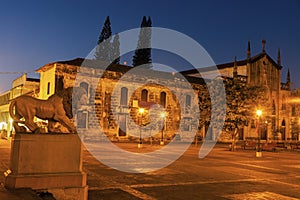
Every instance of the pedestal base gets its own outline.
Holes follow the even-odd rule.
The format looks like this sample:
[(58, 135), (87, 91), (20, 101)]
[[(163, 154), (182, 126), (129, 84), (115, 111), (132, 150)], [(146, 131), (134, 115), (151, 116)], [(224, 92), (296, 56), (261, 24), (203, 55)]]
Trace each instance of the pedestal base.
[(87, 176), (82, 170), (82, 151), (81, 142), (78, 135), (64, 134), (51, 135), (43, 134), (18, 134), (13, 136), (11, 152), (10, 168), (6, 173), (5, 187), (10, 189), (29, 188), (39, 191), (49, 191), (58, 200), (87, 200), (88, 191), (88, 187), (86, 184)]

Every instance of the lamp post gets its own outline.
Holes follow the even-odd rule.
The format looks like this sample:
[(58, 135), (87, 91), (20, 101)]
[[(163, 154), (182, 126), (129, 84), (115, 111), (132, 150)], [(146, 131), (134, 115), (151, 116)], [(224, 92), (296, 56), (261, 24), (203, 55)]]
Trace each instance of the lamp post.
[(164, 136), (165, 122), (166, 114), (167, 113), (163, 112), (160, 114), (160, 118), (161, 117), (163, 121), (163, 125), (161, 134), (161, 138), (160, 145), (164, 145)]
[(139, 114), (141, 115), (140, 118), (140, 124), (139, 122), (140, 129), (140, 133), (138, 147), (139, 148), (143, 147), (142, 146), (142, 136), (141, 138), (142, 132), (142, 126), (143, 114), (145, 110), (143, 109), (145, 108), (139, 108)]
[(258, 121), (257, 125), (258, 141), (258, 146), (256, 154), (256, 157), (262, 157), (261, 147), (260, 138), (261, 140), (260, 125), (260, 118), (262, 114), (262, 110), (257, 110), (256, 113)]

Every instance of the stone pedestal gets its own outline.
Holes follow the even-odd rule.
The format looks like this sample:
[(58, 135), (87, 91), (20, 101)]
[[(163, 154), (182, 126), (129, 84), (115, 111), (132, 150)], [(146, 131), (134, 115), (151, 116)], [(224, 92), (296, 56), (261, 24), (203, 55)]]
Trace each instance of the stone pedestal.
[(9, 170), (6, 173), (5, 187), (10, 189), (25, 188), (31, 188), (34, 190), (51, 192), (57, 200), (87, 200), (88, 188), (86, 184), (86, 174), (82, 170), (82, 145), (78, 135), (74, 134), (15, 134), (12, 139), (11, 153)]

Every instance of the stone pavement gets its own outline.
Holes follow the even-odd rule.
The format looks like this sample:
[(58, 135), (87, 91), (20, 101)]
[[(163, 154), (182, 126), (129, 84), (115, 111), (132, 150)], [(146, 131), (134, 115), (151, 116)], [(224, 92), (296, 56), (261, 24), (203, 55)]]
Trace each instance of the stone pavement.
[[(104, 165), (93, 157), (87, 150), (84, 150), (83, 159), (83, 165), (84, 169), (88, 174), (89, 196), (89, 200), (114, 199), (146, 199), (150, 200), (159, 199), (224, 199), (241, 200), (248, 199), (287, 200), (300, 199), (300, 151), (290, 152), (291, 151), (268, 152), (263, 152), (263, 158), (255, 158), (255, 151), (249, 150), (239, 150), (235, 152), (228, 151), (227, 145), (217, 144), (215, 148), (203, 159), (198, 158), (199, 146), (192, 145), (185, 153), (182, 157), (167, 167), (153, 172), (138, 174), (121, 172)], [(0, 200), (13, 199), (19, 200), (22, 199), (26, 200), (37, 199), (44, 199), (33, 195), (32, 191), (26, 190), (12, 193), (4, 189), (3, 184), (4, 176), (0, 176)], [(141, 149), (137, 149), (137, 144), (123, 143), (116, 143), (119, 147), (132, 152), (143, 153), (157, 150), (161, 147), (158, 145), (146, 145)], [(7, 169), (9, 157), (9, 142), (0, 141), (0, 169), (2, 173)], [(97, 149), (98, 144), (93, 144)]]
[[(228, 199), (239, 200), (250, 199), (287, 200), (300, 199), (300, 152), (281, 151), (275, 152), (263, 152), (263, 157), (259, 158), (255, 158), (255, 151), (249, 150), (239, 150), (235, 152), (228, 151), (228, 145), (217, 144), (211, 153), (203, 159), (198, 159), (199, 146), (192, 145), (185, 153), (182, 157), (167, 167), (154, 172), (141, 174), (136, 174), (121, 172), (110, 168), (102, 164), (86, 151), (84, 155), (84, 169), (88, 174), (89, 196), (89, 200), (110, 199), (173, 199)], [(119, 143), (118, 146), (129, 151), (138, 152), (144, 152), (157, 149), (158, 145), (155, 146), (145, 145), (143, 149), (137, 149), (136, 144)], [(98, 144), (95, 144), (95, 149)]]

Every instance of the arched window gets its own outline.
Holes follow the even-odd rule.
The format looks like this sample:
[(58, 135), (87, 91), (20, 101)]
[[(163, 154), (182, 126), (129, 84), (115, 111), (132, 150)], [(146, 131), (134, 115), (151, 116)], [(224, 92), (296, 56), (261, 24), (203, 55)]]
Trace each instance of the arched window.
[(56, 79), (57, 84), (56, 82), (56, 89), (55, 87), (56, 92), (61, 91), (64, 89), (64, 80), (63, 82), (64, 77), (63, 76), (61, 77), (56, 77), (57, 81)]
[(145, 89), (143, 89), (141, 93), (141, 101), (147, 101), (148, 99), (148, 91)]
[(89, 84), (85, 82), (81, 82), (80, 85), (80, 87), (84, 88), (86, 92), (86, 93), (88, 97), (89, 85)]
[(275, 101), (273, 99), (272, 110), (272, 115), (276, 115), (276, 110)]
[(251, 128), (256, 128), (256, 125), (254, 120), (252, 119), (250, 123)]
[(77, 114), (77, 128), (87, 128), (88, 123), (87, 119), (88, 121), (88, 112), (86, 111), (78, 111)]
[(294, 105), (292, 105), (292, 116), (296, 116), (296, 106)]
[(282, 133), (281, 137), (283, 137), (280, 139), (285, 140), (286, 138), (286, 123), (284, 118), (281, 123), (281, 135)]
[(166, 105), (166, 92), (161, 92), (160, 95), (160, 103), (165, 109)]
[(126, 106), (128, 103), (128, 89), (126, 87), (122, 87), (121, 90), (120, 105)]
[(282, 110), (286, 110), (286, 100), (284, 95), (283, 94), (282, 101)]
[(186, 95), (185, 108), (186, 106), (186, 113), (189, 113), (190, 112), (191, 104), (191, 96), (190, 95)]
[(48, 82), (47, 85), (47, 95), (51, 94), (50, 93), (50, 82)]

